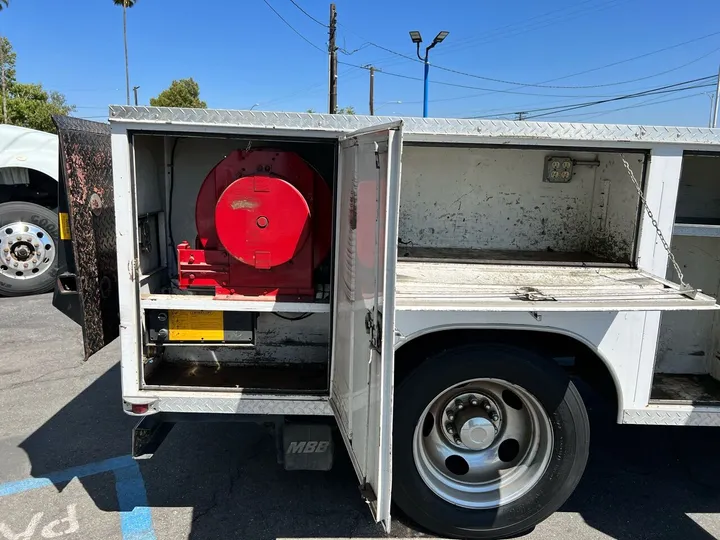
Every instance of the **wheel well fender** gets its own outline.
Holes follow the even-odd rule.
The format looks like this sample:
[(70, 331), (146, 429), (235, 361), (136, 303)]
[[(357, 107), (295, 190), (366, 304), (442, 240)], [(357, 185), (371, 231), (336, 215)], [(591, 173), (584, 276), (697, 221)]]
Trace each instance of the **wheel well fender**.
[(620, 385), (615, 372), (608, 361), (600, 354), (598, 350), (580, 336), (551, 329), (504, 329), (481, 327), (483, 328), (437, 329), (417, 335), (402, 343), (395, 351), (395, 379), (397, 384), (425, 359), (434, 354), (455, 346), (481, 342), (505, 343), (532, 349), (556, 360), (571, 376), (579, 379), (607, 401), (611, 407), (616, 407), (615, 414), (622, 410), (622, 394)]
[(45, 207), (49, 209), (54, 209), (57, 207), (58, 187), (58, 183), (56, 179), (42, 171), (33, 168), (27, 167), (28, 177), (28, 183), (11, 184), (0, 181), (0, 203), (11, 202), (31, 202)]

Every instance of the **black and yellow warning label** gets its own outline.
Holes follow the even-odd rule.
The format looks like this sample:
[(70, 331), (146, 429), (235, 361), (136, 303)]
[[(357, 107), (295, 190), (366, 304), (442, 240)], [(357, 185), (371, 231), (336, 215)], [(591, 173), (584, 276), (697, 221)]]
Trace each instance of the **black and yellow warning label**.
[(224, 320), (222, 311), (175, 310), (169, 310), (169, 334), (168, 336), (170, 341), (222, 341), (224, 338)]

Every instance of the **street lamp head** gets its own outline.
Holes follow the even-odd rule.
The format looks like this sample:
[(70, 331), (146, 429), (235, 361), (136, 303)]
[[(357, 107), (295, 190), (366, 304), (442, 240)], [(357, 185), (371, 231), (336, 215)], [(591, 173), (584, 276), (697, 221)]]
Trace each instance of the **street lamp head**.
[(434, 39), (433, 42), (435, 44), (440, 43), (448, 36), (449, 32), (450, 31), (440, 31)]
[(410, 31), (409, 34), (413, 43), (418, 44), (422, 43), (422, 38), (420, 32), (418, 31)]

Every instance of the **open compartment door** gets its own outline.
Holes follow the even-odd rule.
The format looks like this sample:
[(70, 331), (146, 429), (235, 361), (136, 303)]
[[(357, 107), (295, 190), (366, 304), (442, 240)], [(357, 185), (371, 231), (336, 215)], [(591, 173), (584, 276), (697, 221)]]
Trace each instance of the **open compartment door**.
[(54, 117), (59, 139), (59, 164), (58, 213), (60, 228), (60, 238), (58, 258), (58, 274), (53, 301), (55, 307), (82, 326), (85, 360), (119, 336), (119, 312), (114, 195), (112, 173), (110, 125), (67, 117)]
[(402, 122), (395, 122), (352, 133), (340, 139), (335, 245), (331, 401), (340, 429), (361, 485), (361, 489), (377, 520), (390, 529), (392, 413), (394, 358), (395, 291), (400, 178), (402, 146)]

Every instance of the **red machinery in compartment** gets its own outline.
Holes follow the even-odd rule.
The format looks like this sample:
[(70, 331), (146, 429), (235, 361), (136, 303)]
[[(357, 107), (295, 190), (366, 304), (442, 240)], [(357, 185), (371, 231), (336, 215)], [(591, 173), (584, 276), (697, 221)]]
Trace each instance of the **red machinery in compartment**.
[(194, 250), (186, 240), (178, 246), (179, 283), (181, 288), (214, 287), (216, 295), (279, 296), (298, 298), (314, 298), (313, 271), (328, 254), (331, 240), (332, 208), (330, 188), (320, 175), (295, 153), (268, 149), (246, 151), (236, 150), (216, 166), (204, 180), (197, 197), (195, 218), (198, 234)]

